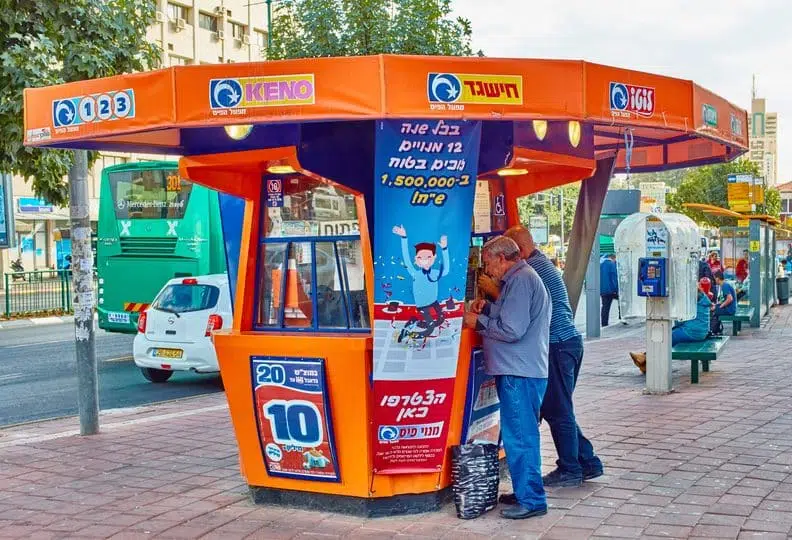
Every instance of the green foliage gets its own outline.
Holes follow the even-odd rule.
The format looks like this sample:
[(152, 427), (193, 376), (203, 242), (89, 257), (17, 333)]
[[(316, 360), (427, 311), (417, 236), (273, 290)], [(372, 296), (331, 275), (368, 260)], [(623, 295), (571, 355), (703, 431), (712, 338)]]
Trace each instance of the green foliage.
[(765, 193), (765, 213), (776, 218), (780, 218), (781, 206), (781, 198), (779, 190), (775, 188), (768, 188)]
[(461, 17), (451, 18), (451, 0), (284, 0), (273, 5), (272, 46), (268, 53), (269, 59), (372, 55), (391, 53), (425, 55), (467, 56), (472, 54), (471, 43), (472, 30), (470, 21)]
[(159, 55), (157, 47), (146, 42), (146, 32), (155, 15), (156, 0), (0, 0), (0, 76), (0, 170), (22, 175), (27, 180), (31, 179), (35, 193), (54, 204), (63, 205), (68, 201), (68, 188), (64, 178), (71, 165), (72, 155), (70, 151), (23, 148), (22, 93), (25, 88), (51, 85), (148, 69), (157, 66)]
[[(734, 225), (734, 219), (715, 216), (695, 210), (688, 209), (682, 206), (686, 203), (697, 203), (706, 204), (728, 209), (727, 186), (728, 175), (738, 173), (747, 173), (759, 177), (759, 171), (755, 164), (743, 159), (727, 163), (690, 169), (675, 193), (669, 194), (667, 200), (669, 211), (686, 214), (698, 223), (717, 227), (725, 225)], [(758, 213), (765, 213), (765, 208), (757, 208)], [(780, 212), (780, 197), (778, 207)]]
[(561, 235), (561, 196), (563, 192), (564, 222), (564, 238), (568, 238), (571, 231), (581, 184), (578, 182), (549, 190), (544, 192), (519, 198), (517, 203), (520, 222), (527, 225), (531, 216), (536, 215), (542, 215), (547, 216), (549, 235)]

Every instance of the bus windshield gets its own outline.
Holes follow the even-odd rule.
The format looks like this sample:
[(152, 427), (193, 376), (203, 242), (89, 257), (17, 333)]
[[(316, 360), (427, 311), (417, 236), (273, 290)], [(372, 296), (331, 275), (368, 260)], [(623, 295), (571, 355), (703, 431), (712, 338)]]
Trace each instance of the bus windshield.
[(109, 174), (109, 178), (116, 218), (121, 219), (180, 219), (184, 217), (192, 188), (192, 183), (179, 177), (177, 169), (144, 169), (140, 170), (113, 172)]

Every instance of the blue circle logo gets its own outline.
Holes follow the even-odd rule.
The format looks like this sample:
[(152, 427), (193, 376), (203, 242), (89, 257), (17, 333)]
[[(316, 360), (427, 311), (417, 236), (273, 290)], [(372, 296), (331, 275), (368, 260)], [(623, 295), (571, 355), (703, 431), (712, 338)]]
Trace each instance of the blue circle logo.
[(629, 103), (627, 87), (621, 83), (611, 83), (610, 92), (610, 103), (611, 109), (618, 110), (626, 110)]
[(55, 120), (55, 126), (66, 126), (71, 125), (74, 121), (77, 113), (76, 108), (73, 102), (69, 100), (62, 100), (55, 103), (53, 113)]
[(211, 81), (210, 95), (212, 108), (232, 108), (237, 106), (242, 100), (242, 86), (237, 80), (231, 79), (222, 79)]
[(273, 443), (266, 444), (265, 452), (267, 456), (271, 461), (276, 462), (280, 462), (283, 457), (282, 449), (281, 451), (280, 447)]
[(380, 441), (394, 441), (398, 439), (398, 431), (395, 427), (391, 426), (380, 426), (379, 431), (378, 437)]
[(461, 95), (461, 83), (457, 75), (447, 74), (430, 74), (428, 82), (428, 93), (429, 101), (449, 103), (458, 101)]

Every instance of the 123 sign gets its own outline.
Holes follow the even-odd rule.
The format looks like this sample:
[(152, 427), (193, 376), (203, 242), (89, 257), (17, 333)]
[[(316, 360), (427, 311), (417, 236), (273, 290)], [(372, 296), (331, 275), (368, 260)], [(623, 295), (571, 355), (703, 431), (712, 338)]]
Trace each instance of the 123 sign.
[(267, 357), (251, 357), (252, 378), (254, 386), (254, 397), (259, 437), (268, 473), (273, 476), (336, 482), (340, 481), (324, 369), (324, 360), (316, 358)]

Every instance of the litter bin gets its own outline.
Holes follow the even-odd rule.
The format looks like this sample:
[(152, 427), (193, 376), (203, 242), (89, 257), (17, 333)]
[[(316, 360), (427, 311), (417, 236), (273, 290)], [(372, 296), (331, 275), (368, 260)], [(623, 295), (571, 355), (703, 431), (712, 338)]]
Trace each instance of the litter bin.
[(777, 293), (779, 304), (784, 305), (788, 304), (790, 292), (789, 277), (781, 277), (777, 278), (776, 277)]

